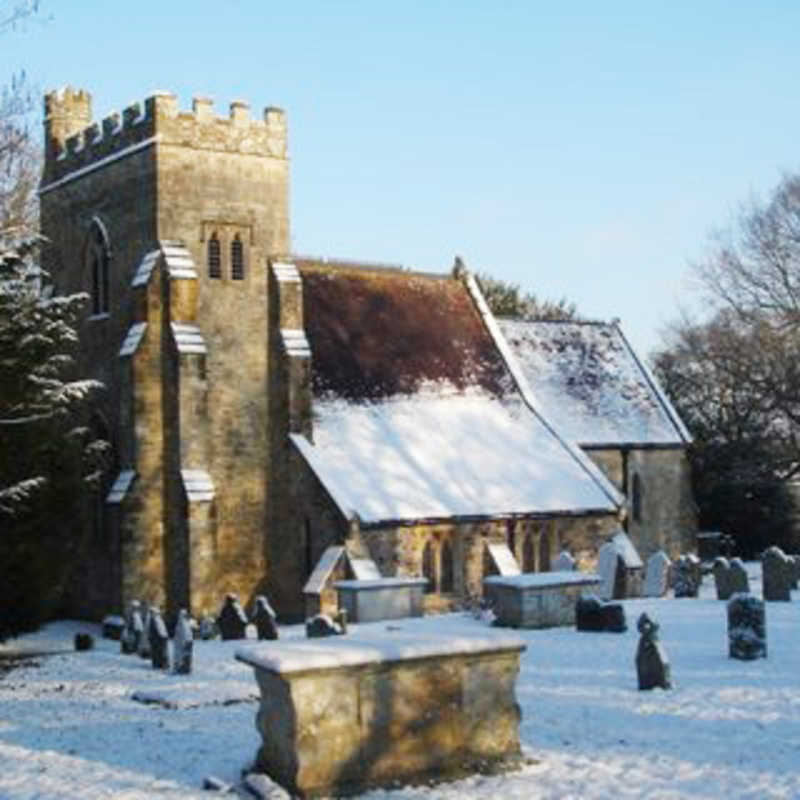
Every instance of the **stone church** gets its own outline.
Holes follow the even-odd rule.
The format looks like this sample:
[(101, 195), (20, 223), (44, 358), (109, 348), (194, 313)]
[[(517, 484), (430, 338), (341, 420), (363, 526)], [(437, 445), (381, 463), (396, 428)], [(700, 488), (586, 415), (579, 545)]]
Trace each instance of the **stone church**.
[[(196, 614), (216, 610), (225, 592), (236, 591), (245, 602), (266, 591), (284, 620), (301, 618), (310, 578), (351, 577), (356, 563), (370, 563), (370, 574), (428, 577), (427, 608), (447, 608), (481, 593), (481, 580), (511, 558), (528, 570), (547, 570), (560, 549), (569, 549), (582, 567), (591, 567), (599, 546), (631, 517), (629, 529), (646, 554), (657, 545), (677, 553), (692, 541), (691, 499), (681, 476), (661, 497), (665, 512), (650, 531), (638, 505), (628, 514), (631, 465), (652, 457), (650, 442), (595, 442), (551, 421), (537, 398), (525, 353), (513, 347), (489, 310), (473, 277), (460, 265), (444, 275), (291, 256), (289, 246), (287, 125), (283, 110), (268, 107), (258, 119), (239, 101), (220, 119), (207, 99), (195, 98), (191, 112), (180, 111), (174, 95), (160, 93), (94, 124), (89, 93), (66, 88), (45, 96), (45, 166), (40, 190), (43, 261), (59, 292), (85, 291), (90, 299), (80, 330), (81, 368), (108, 388), (90, 424), (113, 444), (113, 465), (87, 516), (92, 529), (88, 552), (77, 567), (72, 612), (97, 617), (136, 598), (162, 605), (171, 616), (182, 606)], [(685, 436), (658, 451), (683, 476)], [(662, 490), (646, 476), (648, 498)]]

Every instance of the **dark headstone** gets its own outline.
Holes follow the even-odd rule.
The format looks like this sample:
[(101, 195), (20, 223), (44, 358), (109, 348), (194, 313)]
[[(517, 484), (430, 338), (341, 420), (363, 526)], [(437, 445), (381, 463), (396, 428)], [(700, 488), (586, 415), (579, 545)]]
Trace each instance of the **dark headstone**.
[(152, 606), (149, 610), (149, 623), (147, 635), (153, 668), (166, 670), (169, 669), (169, 638), (165, 623), (158, 608)]
[(767, 549), (762, 556), (762, 566), (763, 600), (768, 601), (791, 601), (790, 595), (792, 576), (792, 566), (787, 557), (780, 548), (774, 546)]
[(763, 601), (749, 594), (734, 594), (728, 602), (727, 610), (728, 620), (729, 657), (744, 660), (752, 660), (767, 656), (765, 617), (765, 606)]
[(671, 689), (670, 666), (666, 653), (658, 640), (658, 633), (659, 625), (644, 612), (636, 623), (640, 636), (636, 656), (636, 662), (639, 690), (648, 690), (658, 687), (665, 689)]
[(256, 627), (257, 635), (259, 640), (277, 640), (279, 635), (276, 623), (276, 615), (266, 597), (262, 596), (257, 596), (255, 602), (255, 608), (251, 620)]
[(731, 591), (731, 595), (738, 593), (749, 593), (749, 579), (744, 564), (740, 558), (737, 557), (730, 560), (729, 573), (728, 579)]
[(76, 633), (74, 637), (74, 649), (77, 651), (87, 651), (92, 649), (94, 645), (93, 637), (87, 633)]
[(248, 621), (245, 613), (238, 599), (237, 595), (233, 593), (226, 594), (224, 603), (216, 622), (222, 639), (225, 640), (234, 640), (246, 638), (246, 628)]
[(796, 555), (788, 555), (790, 566), (790, 588), (793, 590), (797, 590), (800, 577), (800, 556)]
[(306, 621), (306, 634), (308, 638), (319, 638), (343, 634), (341, 628), (327, 614), (319, 614)]
[(193, 640), (194, 636), (190, 619), (188, 613), (185, 609), (180, 609), (175, 628), (173, 640), (173, 652), (174, 672), (178, 674), (190, 674), (192, 670), (193, 644)]
[(674, 595), (677, 599), (686, 597), (695, 598), (698, 596), (699, 586), (699, 570), (697, 569), (692, 556), (688, 555), (681, 555), (674, 563)]
[(603, 603), (594, 595), (579, 597), (576, 603), (576, 629), (580, 631), (603, 632), (623, 632), (627, 630), (624, 608), (620, 603)]
[(731, 585), (730, 574), (730, 565), (727, 558), (719, 555), (714, 561), (712, 570), (714, 577), (716, 591), (718, 600), (728, 600), (733, 593)]

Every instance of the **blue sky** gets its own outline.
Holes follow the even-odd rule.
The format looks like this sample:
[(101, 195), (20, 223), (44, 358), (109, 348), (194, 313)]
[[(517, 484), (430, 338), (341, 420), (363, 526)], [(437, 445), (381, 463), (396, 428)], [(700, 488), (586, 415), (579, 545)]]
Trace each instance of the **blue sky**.
[(161, 89), (173, 91), (187, 110), (194, 95), (212, 95), (222, 115), (234, 99), (247, 99), (256, 115), (268, 104), (285, 107), (290, 125), (292, 241), (295, 252), (383, 261), (431, 271), (449, 270), (456, 252), (472, 268), (516, 283), (542, 296), (570, 298), (590, 318), (620, 317), (631, 340), (645, 353), (658, 344), (660, 328), (684, 305), (699, 304), (686, 264), (706, 253), (709, 230), (727, 223), (740, 202), (769, 191), (785, 172), (799, 169), (800, 2), (593, 3), (406, 2), (400, 3), (143, 0), (127, 5), (77, 0), (42, 0), (42, 15), (51, 18), (1, 37), (0, 79), (22, 68), (42, 90), (68, 84), (92, 91), (96, 118)]

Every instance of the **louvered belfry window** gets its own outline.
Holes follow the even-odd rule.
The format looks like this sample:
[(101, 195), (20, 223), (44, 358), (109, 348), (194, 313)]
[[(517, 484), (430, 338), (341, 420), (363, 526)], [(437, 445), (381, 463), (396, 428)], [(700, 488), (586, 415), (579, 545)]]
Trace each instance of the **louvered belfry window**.
[(244, 251), (242, 241), (237, 233), (231, 243), (231, 277), (235, 280), (243, 280), (245, 267), (244, 262)]
[(222, 277), (220, 243), (215, 231), (209, 239), (207, 256), (208, 258), (208, 274), (209, 278), (218, 279)]

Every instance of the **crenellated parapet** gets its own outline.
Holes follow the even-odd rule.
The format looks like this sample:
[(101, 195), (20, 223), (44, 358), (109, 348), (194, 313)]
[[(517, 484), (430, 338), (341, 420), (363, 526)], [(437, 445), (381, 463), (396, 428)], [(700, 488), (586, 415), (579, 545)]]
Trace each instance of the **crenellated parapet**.
[(110, 115), (99, 121), (92, 121), (91, 93), (67, 87), (49, 93), (44, 97), (45, 161), (43, 188), (72, 174), (156, 142), (199, 150), (209, 150), (285, 159), (287, 155), (287, 128), (284, 110), (273, 107), (266, 107), (260, 119), (251, 118), (248, 104), (241, 101), (231, 102), (228, 117), (216, 117), (211, 99), (196, 97), (191, 112), (179, 110), (176, 95), (160, 92)]

